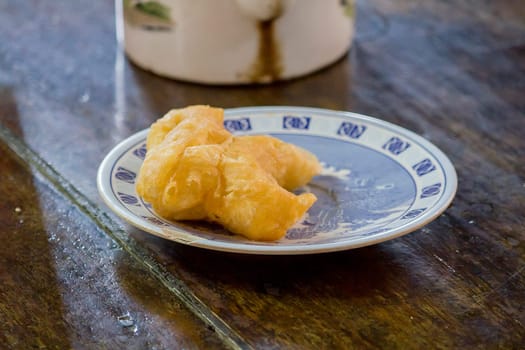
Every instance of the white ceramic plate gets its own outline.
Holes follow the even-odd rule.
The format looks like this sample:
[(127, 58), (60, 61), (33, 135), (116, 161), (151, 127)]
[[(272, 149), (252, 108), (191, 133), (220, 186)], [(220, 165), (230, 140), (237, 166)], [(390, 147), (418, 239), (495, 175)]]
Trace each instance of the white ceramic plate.
[(319, 198), (305, 218), (289, 230), (283, 239), (273, 242), (255, 242), (231, 234), (220, 227), (202, 222), (172, 222), (159, 217), (135, 192), (135, 179), (146, 153), (145, 140), (148, 130), (143, 130), (120, 143), (106, 156), (99, 168), (97, 182), (101, 196), (113, 211), (131, 224), (149, 233), (184, 244), (215, 250), (255, 254), (305, 254), (335, 251), (367, 246), (395, 238), (414, 231), (438, 217), (451, 203), (457, 189), (457, 177), (452, 163), (437, 147), (414, 133), (395, 125), (373, 118), (353, 113), (301, 107), (252, 107), (226, 110), (225, 127), (235, 134), (269, 134), (307, 149), (316, 154), (324, 166), (323, 172), (301, 191), (312, 191)]

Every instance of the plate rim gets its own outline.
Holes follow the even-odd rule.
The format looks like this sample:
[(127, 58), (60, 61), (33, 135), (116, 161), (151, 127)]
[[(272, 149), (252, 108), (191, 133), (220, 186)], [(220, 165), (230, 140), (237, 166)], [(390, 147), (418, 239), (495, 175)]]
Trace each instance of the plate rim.
[[(423, 146), (428, 153), (438, 160), (446, 180), (446, 184), (440, 197), (435, 204), (421, 215), (400, 226), (372, 236), (353, 239), (348, 242), (344, 241), (304, 245), (297, 244), (283, 245), (268, 245), (246, 244), (242, 242), (229, 242), (210, 240), (195, 236), (182, 229), (170, 228), (174, 231), (195, 238), (195, 240), (171, 239), (164, 236), (151, 227), (155, 225), (143, 220), (135, 221), (136, 216), (123, 206), (114, 195), (110, 185), (111, 181), (107, 180), (111, 175), (112, 165), (124, 154), (146, 137), (149, 127), (137, 132), (118, 142), (105, 156), (99, 166), (97, 173), (97, 186), (99, 194), (105, 203), (112, 211), (131, 225), (150, 234), (178, 243), (211, 250), (235, 253), (262, 255), (295, 255), (325, 253), (353, 249), (381, 243), (414, 232), (433, 221), (448, 209), (456, 194), (458, 185), (458, 177), (453, 164), (446, 154), (434, 144), (422, 136), (406, 128), (378, 118), (354, 112), (311, 107), (291, 106), (257, 106), (253, 107), (239, 107), (225, 109), (225, 119), (231, 118), (244, 113), (287, 113), (292, 111), (296, 113), (310, 113), (320, 115), (328, 115), (360, 120), (373, 124), (379, 127), (389, 129), (400, 135), (406, 136)], [(107, 195), (111, 192), (112, 198)]]

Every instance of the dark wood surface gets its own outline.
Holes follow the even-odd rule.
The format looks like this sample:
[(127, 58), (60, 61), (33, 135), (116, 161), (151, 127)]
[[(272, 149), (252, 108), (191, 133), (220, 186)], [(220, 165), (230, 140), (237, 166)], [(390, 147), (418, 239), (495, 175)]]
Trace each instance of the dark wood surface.
[[(216, 87), (177, 82), (150, 74), (129, 63), (115, 42), (113, 1), (26, 1), (0, 0), (0, 271), (0, 348), (19, 349), (34, 348), (298, 348), (385, 348), (480, 348), (522, 349), (525, 339), (525, 9), (522, 1), (358, 0), (357, 37), (349, 54), (331, 67), (304, 78), (265, 86)], [(457, 195), (449, 209), (432, 223), (406, 236), (373, 246), (336, 253), (307, 256), (250, 256), (213, 252), (166, 241), (130, 227), (111, 213), (98, 196), (94, 177), (101, 159), (117, 142), (142, 129), (171, 108), (199, 103), (226, 107), (269, 105), (300, 105), (354, 111), (387, 120), (421, 134), (442, 149), (452, 160), (460, 177)]]

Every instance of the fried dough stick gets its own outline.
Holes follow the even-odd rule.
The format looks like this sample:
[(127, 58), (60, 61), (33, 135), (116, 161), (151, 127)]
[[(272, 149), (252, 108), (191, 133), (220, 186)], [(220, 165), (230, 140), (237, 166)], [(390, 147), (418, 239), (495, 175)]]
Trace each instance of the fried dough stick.
[(148, 151), (137, 180), (137, 193), (149, 202), (158, 214), (168, 219), (181, 220), (206, 220), (219, 223), (230, 231), (255, 240), (275, 240), (283, 237), (288, 229), (303, 216), (316, 200), (314, 194), (306, 193), (298, 196), (288, 191), (304, 185), (321, 169), (316, 157), (300, 148), (269, 136), (251, 136), (233, 137), (223, 126), (223, 110), (206, 106), (193, 106), (172, 111), (152, 125), (147, 141)]

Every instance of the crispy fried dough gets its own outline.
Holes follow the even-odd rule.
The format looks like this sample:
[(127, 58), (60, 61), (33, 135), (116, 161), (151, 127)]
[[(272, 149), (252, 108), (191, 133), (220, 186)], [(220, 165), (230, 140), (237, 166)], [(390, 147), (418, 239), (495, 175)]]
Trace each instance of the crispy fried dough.
[(306, 184), (321, 168), (315, 156), (301, 148), (269, 136), (233, 136), (223, 127), (223, 110), (206, 106), (191, 106), (183, 109), (173, 110), (153, 124), (147, 138), (147, 155), (138, 175), (136, 188), (139, 195), (149, 202), (158, 214), (168, 219), (179, 220), (205, 220), (219, 223), (230, 231), (255, 240), (275, 240), (283, 237), (288, 229), (300, 219), (317, 199), (312, 193), (296, 195), (289, 191)]

